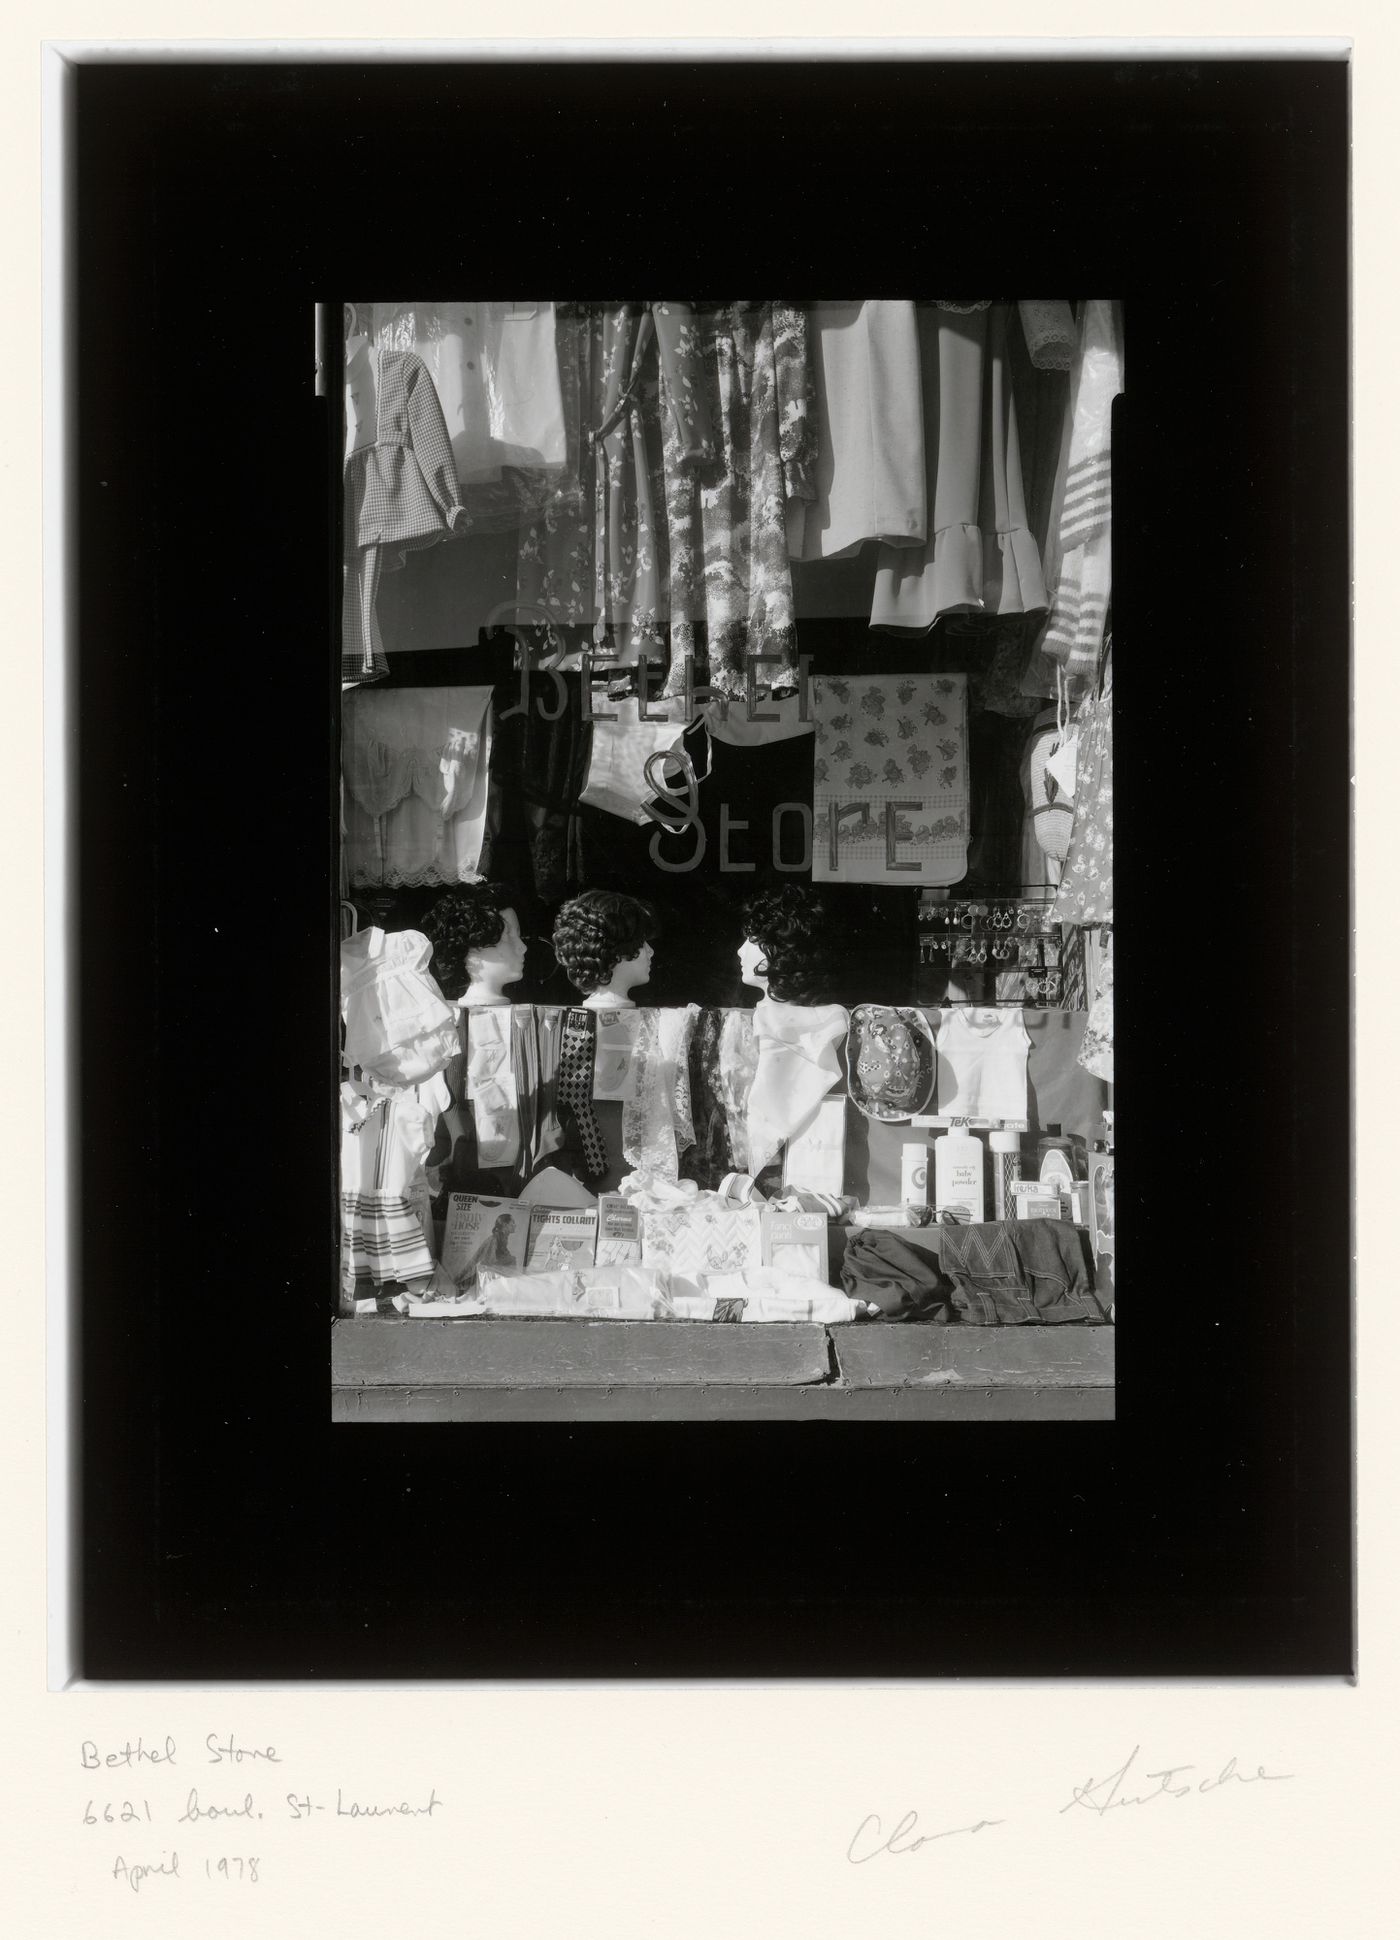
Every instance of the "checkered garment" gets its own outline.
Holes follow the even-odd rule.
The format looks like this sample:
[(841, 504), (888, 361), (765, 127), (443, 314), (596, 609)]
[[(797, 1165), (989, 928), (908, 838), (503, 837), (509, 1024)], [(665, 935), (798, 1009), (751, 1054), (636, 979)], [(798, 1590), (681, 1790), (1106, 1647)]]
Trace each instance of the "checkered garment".
[(608, 1163), (606, 1148), (593, 1108), (596, 1031), (595, 1014), (582, 1008), (571, 1008), (565, 1013), (557, 1076), (557, 1096), (570, 1112), (577, 1126), (583, 1150), (585, 1174), (593, 1179), (606, 1173)]
[(428, 370), (418, 357), (406, 351), (378, 352), (373, 442), (366, 441), (349, 456), (345, 469), (345, 547), (342, 622), (342, 678), (347, 684), (383, 676), (388, 670), (374, 615), (378, 573), (402, 565), (405, 552), (426, 547), (471, 523), (465, 513), (443, 413)]

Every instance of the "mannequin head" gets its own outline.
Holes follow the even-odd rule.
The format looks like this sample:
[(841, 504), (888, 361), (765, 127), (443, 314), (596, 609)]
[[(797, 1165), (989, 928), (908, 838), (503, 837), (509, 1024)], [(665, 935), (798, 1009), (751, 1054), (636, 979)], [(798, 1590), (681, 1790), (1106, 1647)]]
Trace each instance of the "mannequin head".
[(822, 958), (828, 918), (820, 897), (807, 885), (787, 884), (755, 894), (744, 905), (742, 913), (744, 939), (738, 954), (742, 982), (780, 1001), (808, 1005), (823, 1001), (824, 968)]
[(431, 969), (444, 995), (466, 1008), (510, 1003), (504, 987), (518, 981), (525, 972), (525, 946), (517, 914), (497, 885), (478, 883), (454, 889), (439, 897), (419, 927), (433, 946)]
[(585, 1007), (602, 1010), (633, 1005), (631, 990), (648, 982), (656, 923), (648, 906), (633, 897), (610, 891), (589, 891), (567, 902), (559, 912), (552, 938), (558, 961), (572, 983), (584, 994)]

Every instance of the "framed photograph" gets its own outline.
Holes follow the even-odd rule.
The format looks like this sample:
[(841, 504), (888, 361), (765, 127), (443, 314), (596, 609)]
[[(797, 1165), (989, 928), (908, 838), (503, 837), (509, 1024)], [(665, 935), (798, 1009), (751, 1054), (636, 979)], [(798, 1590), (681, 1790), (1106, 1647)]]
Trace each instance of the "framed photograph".
[(71, 1107), (79, 1659), (90, 1677), (795, 1676), (880, 1675), (1258, 1674), (1347, 1670), (1351, 1662), (1349, 1014), (1348, 95), (1343, 59), (339, 59), (75, 61), (63, 86), (69, 613)]
[[(1110, 298), (591, 301), (359, 300), (322, 308), (342, 377), (340, 696), (341, 858), (340, 1281), (331, 1341), (335, 1420), (1112, 1418), (1115, 1301), (1111, 1248), (1094, 1244), (1089, 1179), (1113, 1203), (1112, 429), (1126, 361), (1123, 306)], [(635, 1259), (596, 1261), (599, 1199), (615, 1193), (640, 1215)], [(815, 1231), (806, 1245), (769, 1248), (765, 1233), (797, 1216)], [(634, 1282), (617, 1318), (598, 1318), (600, 1286)], [(529, 1249), (510, 1244), (511, 1208), (529, 1208)]]

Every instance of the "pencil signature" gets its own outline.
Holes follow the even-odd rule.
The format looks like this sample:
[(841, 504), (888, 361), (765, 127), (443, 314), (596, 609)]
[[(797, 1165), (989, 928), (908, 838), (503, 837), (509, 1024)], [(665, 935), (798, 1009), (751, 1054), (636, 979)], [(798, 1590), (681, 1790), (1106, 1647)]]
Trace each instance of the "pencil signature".
[[(1151, 1803), (1157, 1799), (1206, 1796), (1230, 1787), (1291, 1780), (1293, 1773), (1267, 1771), (1262, 1764), (1245, 1770), (1233, 1755), (1217, 1770), (1205, 1769), (1191, 1762), (1149, 1770), (1140, 1766), (1141, 1746), (1135, 1746), (1121, 1765), (1102, 1778), (1091, 1776), (1073, 1787), (1070, 1798), (1059, 1809), (1060, 1816), (1080, 1808), (1101, 1819), (1117, 1808)], [(918, 1813), (909, 1809), (888, 1832), (880, 1816), (871, 1812), (860, 1821), (845, 1851), (851, 1865), (863, 1865), (882, 1856), (902, 1857), (915, 1853), (933, 1843), (1006, 1825), (1007, 1819), (982, 1817), (970, 1824), (927, 1832), (920, 1831)]]
[(973, 1833), (1002, 1824), (1002, 1820), (980, 1819), (973, 1824), (930, 1833), (916, 1833), (917, 1813), (911, 1810), (905, 1813), (893, 1830), (886, 1837), (880, 1817), (869, 1813), (858, 1827), (847, 1848), (847, 1860), (854, 1865), (864, 1864), (884, 1853), (897, 1857), (912, 1853), (933, 1842), (967, 1833)]
[[(1232, 1784), (1251, 1784), (1292, 1779), (1292, 1773), (1269, 1773), (1259, 1764), (1252, 1772), (1240, 1770), (1235, 1756), (1230, 1757), (1220, 1771), (1194, 1780), (1181, 1776), (1199, 1769), (1193, 1762), (1140, 1773), (1133, 1772), (1142, 1747), (1136, 1745), (1122, 1765), (1103, 1779), (1090, 1778), (1073, 1788), (1071, 1797), (1060, 1809), (1061, 1815), (1079, 1807), (1103, 1817), (1108, 1811), (1126, 1806), (1146, 1804), (1163, 1797), (1179, 1798), (1212, 1793)], [(1127, 1793), (1122, 1790), (1132, 1772), (1134, 1786), (1145, 1783), (1149, 1789)]]

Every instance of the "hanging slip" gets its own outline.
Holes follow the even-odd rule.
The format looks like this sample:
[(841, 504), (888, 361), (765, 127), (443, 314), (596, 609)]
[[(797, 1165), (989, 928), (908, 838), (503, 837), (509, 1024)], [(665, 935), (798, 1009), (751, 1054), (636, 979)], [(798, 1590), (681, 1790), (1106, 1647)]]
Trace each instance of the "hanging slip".
[(487, 687), (431, 687), (355, 690), (345, 696), (342, 743), (346, 864), (351, 886), (419, 887), (477, 881), (486, 822), (491, 741), (491, 689)]

